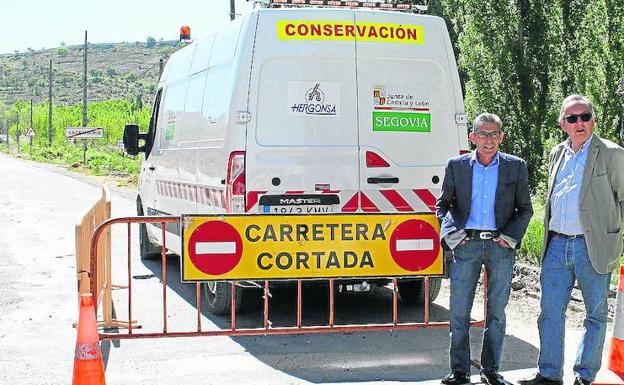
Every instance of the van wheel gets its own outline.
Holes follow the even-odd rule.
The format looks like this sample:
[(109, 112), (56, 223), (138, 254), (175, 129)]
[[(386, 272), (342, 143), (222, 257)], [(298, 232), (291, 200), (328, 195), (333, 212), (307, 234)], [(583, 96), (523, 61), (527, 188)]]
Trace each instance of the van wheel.
[[(228, 282), (220, 282), (210, 281), (203, 285), (208, 311), (215, 315), (225, 315), (230, 313), (231, 309), (231, 284)], [(236, 286), (235, 293), (235, 301), (237, 312), (239, 312), (241, 308), (242, 296), (242, 289)]]
[(140, 222), (139, 227), (139, 232), (140, 254), (140, 258), (143, 260), (149, 260), (159, 258), (161, 257), (161, 247), (152, 243), (149, 239), (146, 228), (146, 224)]
[[(424, 279), (417, 279), (419, 280), (399, 281), (398, 284), (398, 291), (402, 301), (408, 305), (414, 305), (421, 306), (425, 304), (424, 291)], [(442, 278), (429, 278), (429, 300), (431, 304), (438, 296), (441, 288)]]
[[(141, 260), (148, 260), (157, 258), (161, 256), (161, 247), (152, 243), (149, 239), (145, 223), (139, 223), (139, 244), (140, 248), (139, 252)], [(137, 195), (137, 216), (144, 216), (143, 209), (140, 197)]]

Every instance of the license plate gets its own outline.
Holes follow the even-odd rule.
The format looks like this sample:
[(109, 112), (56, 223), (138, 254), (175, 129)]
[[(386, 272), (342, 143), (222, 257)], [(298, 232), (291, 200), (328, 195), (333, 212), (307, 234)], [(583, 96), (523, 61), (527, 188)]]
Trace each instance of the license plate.
[(328, 213), (332, 212), (332, 205), (304, 205), (278, 206), (280, 205), (270, 206), (266, 205), (262, 207), (262, 212), (268, 214), (309, 214), (324, 213)]

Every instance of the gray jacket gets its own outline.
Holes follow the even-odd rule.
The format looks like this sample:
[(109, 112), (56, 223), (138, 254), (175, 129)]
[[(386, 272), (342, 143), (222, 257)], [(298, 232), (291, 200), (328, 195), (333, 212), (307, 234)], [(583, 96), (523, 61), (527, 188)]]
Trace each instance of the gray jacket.
[[(611, 141), (599, 137), (593, 133), (583, 175), (580, 196), (580, 218), (591, 264), (597, 272), (603, 274), (611, 272), (617, 264), (623, 248), (624, 196), (624, 149)], [(550, 216), (551, 195), (556, 174), (564, 152), (564, 142), (554, 147), (550, 153), (548, 187), (548, 198), (545, 208), (544, 223), (545, 229), (542, 250), (542, 260), (545, 254), (549, 236), (548, 232)]]

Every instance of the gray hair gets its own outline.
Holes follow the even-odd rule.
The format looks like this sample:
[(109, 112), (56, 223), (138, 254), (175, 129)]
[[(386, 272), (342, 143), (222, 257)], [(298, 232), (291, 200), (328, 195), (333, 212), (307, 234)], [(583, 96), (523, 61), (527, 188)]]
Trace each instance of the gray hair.
[(502, 122), (498, 115), (491, 113), (484, 112), (477, 116), (473, 122), (472, 131), (475, 132), (479, 131), (482, 125), (486, 123), (493, 123), (497, 125), (499, 130), (502, 130)]
[(565, 111), (570, 105), (575, 104), (582, 104), (586, 106), (591, 114), (595, 116), (593, 104), (588, 98), (582, 95), (578, 94), (573, 94), (568, 96), (563, 100), (558, 121), (561, 122), (564, 117)]

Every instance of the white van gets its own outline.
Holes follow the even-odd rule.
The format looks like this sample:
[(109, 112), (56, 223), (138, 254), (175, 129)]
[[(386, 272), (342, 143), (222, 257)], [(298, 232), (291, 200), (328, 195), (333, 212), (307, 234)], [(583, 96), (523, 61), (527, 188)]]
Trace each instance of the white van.
[[(170, 57), (161, 77), (148, 133), (139, 134), (137, 125), (127, 125), (124, 136), (128, 153), (145, 152), (137, 201), (138, 215), (241, 213), (305, 213), (434, 212), (447, 159), (468, 149), (467, 130), (461, 89), (455, 59), (445, 23), (441, 18), (394, 11), (344, 8), (267, 8), (256, 9), (232, 22), (224, 32), (193, 42)], [(229, 283), (222, 282), (206, 284), (208, 308), (214, 313), (228, 313), (230, 304)], [(141, 256), (147, 259), (160, 250), (161, 230), (153, 225), (141, 226)], [(399, 293), (405, 303), (423, 303), (422, 279), (400, 280)], [(167, 229), (166, 247), (181, 256), (180, 230), (175, 225)], [(430, 298), (437, 297), (439, 280), (433, 280)], [(145, 139), (145, 145), (138, 149), (138, 139)]]

